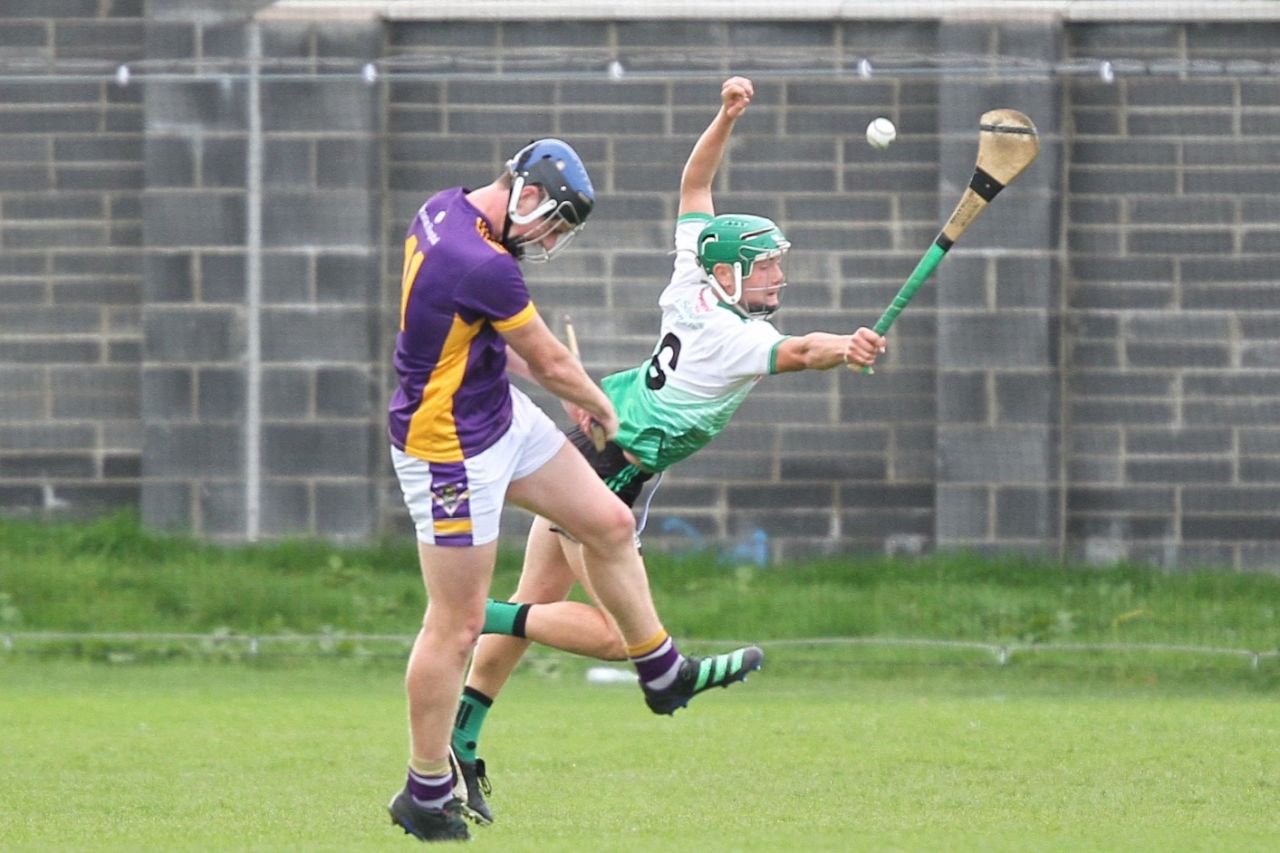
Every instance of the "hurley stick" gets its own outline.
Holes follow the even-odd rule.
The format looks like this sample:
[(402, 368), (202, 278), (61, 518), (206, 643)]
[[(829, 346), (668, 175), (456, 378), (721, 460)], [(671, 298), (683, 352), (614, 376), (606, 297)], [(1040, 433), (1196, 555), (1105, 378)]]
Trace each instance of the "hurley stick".
[[(1035, 126), (1026, 115), (1012, 109), (998, 109), (984, 113), (980, 118), (977, 161), (971, 180), (955, 209), (932, 244), (873, 328), (879, 335), (884, 335), (921, 286), (931, 275), (951, 247), (986, 208), (999, 192), (1025, 170), (1035, 159), (1039, 152), (1039, 140)], [(872, 373), (872, 368), (861, 368), (864, 373)]]
[[(565, 314), (564, 319), (565, 336), (568, 348), (575, 358), (581, 361), (580, 353), (576, 333), (570, 315)], [(604, 450), (607, 442), (605, 431), (602, 425), (592, 419), (589, 426), (589, 435), (595, 448), (599, 452)]]

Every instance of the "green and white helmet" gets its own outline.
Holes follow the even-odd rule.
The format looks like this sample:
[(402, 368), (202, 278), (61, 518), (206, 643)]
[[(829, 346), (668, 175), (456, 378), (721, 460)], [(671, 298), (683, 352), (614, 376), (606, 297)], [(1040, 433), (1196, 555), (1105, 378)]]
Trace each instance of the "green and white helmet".
[[(750, 275), (755, 261), (782, 257), (789, 249), (791, 244), (777, 224), (765, 217), (746, 214), (722, 214), (714, 217), (702, 230), (697, 239), (697, 254), (699, 262), (707, 274), (710, 285), (721, 299), (732, 306), (738, 304), (743, 294), (742, 279)], [(735, 291), (732, 296), (726, 293), (716, 280), (713, 271), (715, 266), (722, 263), (730, 266), (734, 269)]]

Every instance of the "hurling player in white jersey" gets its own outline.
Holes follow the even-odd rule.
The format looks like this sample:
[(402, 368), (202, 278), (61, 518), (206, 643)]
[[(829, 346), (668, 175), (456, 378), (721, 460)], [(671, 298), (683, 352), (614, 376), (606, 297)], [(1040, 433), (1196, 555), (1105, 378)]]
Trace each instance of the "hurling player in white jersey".
[[(751, 81), (735, 76), (722, 84), (720, 110), (693, 147), (682, 174), (673, 277), (658, 299), (663, 315), (657, 343), (650, 358), (635, 368), (605, 377), (601, 384), (618, 412), (619, 431), (601, 452), (587, 438), (588, 416), (569, 407), (579, 426), (568, 435), (608, 486), (627, 504), (633, 506), (645, 481), (708, 444), (725, 426), (752, 388), (767, 375), (841, 366), (870, 366), (885, 349), (885, 339), (867, 327), (850, 334), (815, 332), (800, 336), (783, 335), (770, 322), (786, 284), (783, 263), (790, 244), (780, 228), (768, 218), (743, 214), (715, 214), (711, 187), (735, 124), (754, 96)], [(466, 784), (468, 805), (489, 820), (493, 816), (484, 796), (490, 791), (484, 765), (476, 756), (478, 736), (488, 710), (531, 641), (606, 660), (626, 659), (626, 649), (609, 615), (602, 608), (564, 600), (576, 581), (595, 599), (582, 567), (580, 546), (558, 532), (546, 519), (536, 518), (530, 531), (521, 578), (512, 602), (488, 602), (483, 637), (478, 645), (455, 722), (453, 745)], [(746, 677), (727, 660), (696, 674), (696, 692)]]

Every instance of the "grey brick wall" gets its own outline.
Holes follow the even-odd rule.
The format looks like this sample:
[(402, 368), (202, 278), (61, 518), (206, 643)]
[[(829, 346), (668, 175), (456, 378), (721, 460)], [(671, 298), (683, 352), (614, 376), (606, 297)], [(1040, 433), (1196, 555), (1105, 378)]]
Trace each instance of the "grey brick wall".
[[(53, 18), (25, 3), (4, 4), (0, 56), (99, 62), (101, 82), (0, 83), (0, 498), (4, 511), (88, 511), (138, 504), (149, 524), (227, 538), (308, 534), (353, 538), (409, 528), (385, 455), (382, 423), (405, 224), (426, 195), (444, 186), (487, 182), (510, 152), (537, 134), (569, 137), (589, 163), (601, 197), (590, 227), (563, 260), (528, 272), (535, 297), (552, 326), (572, 311), (589, 369), (597, 376), (638, 363), (652, 346), (681, 164), (712, 111), (730, 52), (772, 57), (718, 179), (718, 206), (775, 216), (793, 239), (783, 331), (845, 330), (874, 321), (950, 212), (973, 165), (976, 116), (995, 104), (1020, 108), (1038, 121), (1043, 155), (970, 230), (893, 329), (889, 359), (873, 378), (840, 371), (765, 379), (720, 440), (666, 476), (645, 538), (655, 547), (714, 546), (741, 558), (959, 548), (1273, 571), (1278, 547), (1272, 514), (1280, 494), (1280, 306), (1273, 282), (1280, 237), (1278, 25), (930, 21), (740, 22), (263, 21), (256, 40), (247, 19), (263, 2), (59, 3)], [(1032, 74), (895, 74), (893, 54), (1035, 65)], [(115, 63), (173, 62), (199, 79), (113, 85)], [(884, 153), (867, 148), (861, 130), (877, 114), (895, 119), (901, 138)], [(256, 95), (243, 72), (256, 43), (265, 72)], [(638, 73), (614, 82), (598, 71), (614, 56)], [(885, 57), (869, 79), (853, 73), (858, 56)], [(371, 60), (390, 78), (367, 86), (357, 70)], [(1117, 61), (1114, 80), (1091, 72), (1101, 58)], [(513, 511), (506, 530), (517, 541), (526, 520)]]
[[(1068, 169), (1065, 238), (1068, 248), (1063, 349), (1068, 365), (1064, 447), (1068, 479), (1065, 542), (1070, 556), (1094, 559), (1132, 558), (1173, 566), (1220, 563), (1248, 570), (1277, 570), (1271, 523), (1277, 503), (1259, 480), (1273, 481), (1280, 372), (1272, 355), (1280, 329), (1273, 292), (1277, 252), (1267, 235), (1280, 227), (1280, 209), (1271, 200), (1280, 186), (1276, 126), (1264, 117), (1280, 91), (1274, 75), (1205, 79), (1120, 77), (1111, 85), (1098, 78), (1076, 80), (1064, 90)], [(1244, 68), (1276, 60), (1280, 26), (1262, 23), (1245, 26), (1138, 25), (1068, 28), (1065, 35), (1070, 56), (1089, 57), (1120, 50), (1137, 59), (1215, 60)]]
[[(75, 509), (92, 513), (137, 504), (140, 496), (141, 400), (138, 370), (141, 336), (143, 246), (141, 222), (143, 111), (140, 91), (93, 81), (43, 82), (12, 78), (0, 82), (0, 505), (8, 512)], [(88, 2), (15, 2), (0, 4), (0, 65), (38, 69), (81, 64), (109, 68), (142, 52), (144, 24), (137, 4)]]
[(229, 52), (240, 60), (256, 57), (260, 71), (255, 82), (243, 60), (222, 78), (147, 85), (147, 175), (145, 231), (148, 254), (142, 378), (145, 408), (143, 519), (152, 524), (230, 538), (311, 534), (343, 538), (367, 536), (379, 526), (375, 479), (382, 474), (376, 419), (382, 396), (380, 258), (382, 183), (380, 91), (355, 77), (298, 79), (320, 61), (363, 56), (383, 38), (380, 25), (275, 24), (255, 30), (241, 17), (212, 28), (200, 20), (167, 21), (155, 31), (167, 46), (190, 44), (207, 57)]

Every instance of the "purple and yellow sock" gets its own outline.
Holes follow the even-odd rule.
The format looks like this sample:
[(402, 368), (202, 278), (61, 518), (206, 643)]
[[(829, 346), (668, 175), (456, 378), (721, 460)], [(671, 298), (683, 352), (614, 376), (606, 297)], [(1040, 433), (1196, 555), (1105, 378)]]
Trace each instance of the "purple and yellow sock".
[(677, 676), (682, 657), (669, 634), (664, 630), (660, 630), (658, 634), (645, 643), (627, 648), (627, 654), (636, 669), (642, 686), (652, 690), (661, 690), (673, 683)]
[(447, 757), (438, 761), (410, 760), (407, 772), (407, 788), (414, 802), (421, 807), (432, 809), (442, 809), (453, 797), (454, 777)]

